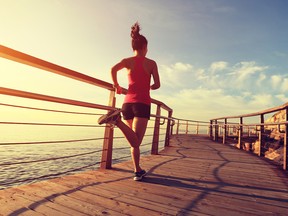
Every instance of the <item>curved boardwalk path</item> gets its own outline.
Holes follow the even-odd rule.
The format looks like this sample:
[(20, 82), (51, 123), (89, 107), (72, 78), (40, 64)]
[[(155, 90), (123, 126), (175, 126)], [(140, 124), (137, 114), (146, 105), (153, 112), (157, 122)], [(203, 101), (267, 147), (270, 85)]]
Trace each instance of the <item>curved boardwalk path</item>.
[(288, 181), (287, 174), (265, 160), (261, 159), (246, 152), (240, 151), (230, 146), (212, 142), (208, 137), (185, 135), (174, 136), (169, 147), (156, 156), (147, 156), (142, 159), (143, 167), (149, 169), (149, 175), (141, 182), (133, 182), (131, 171), (131, 161), (115, 165), (112, 170), (104, 170), (92, 171), (79, 174), (12, 188), (0, 191), (0, 215), (51, 215), (55, 216), (64, 215), (143, 215), (147, 216), (154, 215), (219, 215), (223, 216), (230, 215), (288, 215)]

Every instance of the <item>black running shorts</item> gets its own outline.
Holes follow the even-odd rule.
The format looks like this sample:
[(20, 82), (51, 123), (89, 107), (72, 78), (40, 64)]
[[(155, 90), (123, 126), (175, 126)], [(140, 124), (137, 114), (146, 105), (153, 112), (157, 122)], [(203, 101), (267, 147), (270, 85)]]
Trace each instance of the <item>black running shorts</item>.
[(122, 109), (123, 119), (126, 120), (130, 120), (134, 118), (135, 117), (147, 118), (149, 120), (150, 118), (151, 106), (143, 103), (125, 103), (122, 105)]

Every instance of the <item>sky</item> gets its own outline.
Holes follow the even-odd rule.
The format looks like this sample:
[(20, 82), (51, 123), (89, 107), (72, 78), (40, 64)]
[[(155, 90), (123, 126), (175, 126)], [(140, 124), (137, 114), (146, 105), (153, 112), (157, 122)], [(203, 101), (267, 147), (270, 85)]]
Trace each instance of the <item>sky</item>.
[[(0, 0), (0, 44), (111, 83), (110, 68), (122, 59), (134, 55), (131, 47), (130, 28), (137, 20), (141, 26), (141, 32), (148, 40), (148, 58), (156, 60), (161, 80), (161, 88), (151, 93), (152, 97), (163, 102), (173, 109), (173, 117), (205, 121), (218, 117), (245, 114), (264, 110), (288, 102), (288, 0), (282, 0), (118, 0)], [(108, 93), (98, 88), (88, 86), (76, 81), (0, 58), (0, 87), (6, 87), (104, 104), (108, 104)], [(127, 88), (126, 71), (119, 72), (119, 84)], [(1, 102), (22, 103), (20, 99), (14, 100), (1, 95)], [(123, 96), (117, 96), (117, 106), (121, 106)]]

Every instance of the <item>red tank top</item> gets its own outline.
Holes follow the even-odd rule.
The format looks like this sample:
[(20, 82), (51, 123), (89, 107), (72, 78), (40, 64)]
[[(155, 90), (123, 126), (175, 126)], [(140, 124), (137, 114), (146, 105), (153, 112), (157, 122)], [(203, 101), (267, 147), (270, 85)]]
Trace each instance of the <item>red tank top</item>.
[(144, 69), (143, 64), (145, 57), (135, 57), (134, 60), (135, 60), (134, 69), (129, 72), (128, 77), (128, 91), (125, 97), (124, 102), (125, 103), (143, 103), (149, 105), (151, 104), (150, 91), (150, 81), (151, 75), (147, 73)]

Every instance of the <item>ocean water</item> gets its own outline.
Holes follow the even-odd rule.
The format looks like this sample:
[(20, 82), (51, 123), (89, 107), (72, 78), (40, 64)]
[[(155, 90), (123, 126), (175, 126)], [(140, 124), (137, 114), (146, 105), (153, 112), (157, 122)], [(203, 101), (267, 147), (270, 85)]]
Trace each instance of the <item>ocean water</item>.
[[(97, 127), (86, 128), (72, 127), (57, 127), (14, 125), (1, 125), (0, 126), (1, 133), (0, 144), (0, 190), (8, 187), (35, 182), (59, 176), (71, 174), (88, 170), (93, 170), (98, 169), (102, 154), (102, 149), (104, 129)], [(118, 163), (126, 160), (130, 160), (130, 149), (128, 144), (119, 129), (115, 128), (114, 131), (113, 152), (113, 163)], [(148, 128), (144, 139), (141, 146), (141, 155), (150, 154), (153, 130), (152, 128)], [(165, 130), (162, 129), (160, 137), (159, 149), (164, 148)], [(73, 140), (88, 139), (85, 141), (73, 141)], [(40, 143), (42, 142), (52, 142), (50, 143)], [(67, 140), (70, 142), (61, 142)], [(52, 143), (57, 141), (61, 141), (60, 142)]]

